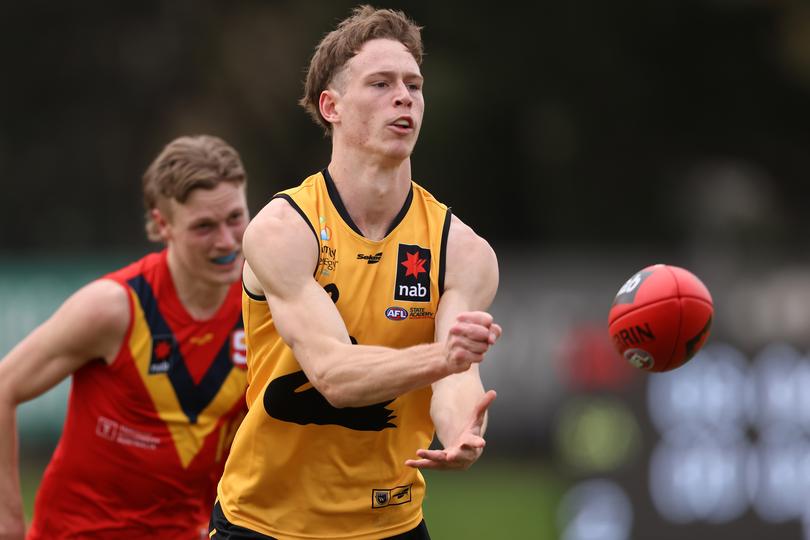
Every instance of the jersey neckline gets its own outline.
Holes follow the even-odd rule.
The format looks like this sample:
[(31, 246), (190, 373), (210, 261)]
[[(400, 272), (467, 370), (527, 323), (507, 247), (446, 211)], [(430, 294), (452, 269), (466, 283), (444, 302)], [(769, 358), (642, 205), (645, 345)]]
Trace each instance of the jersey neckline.
[[(357, 234), (366, 240), (370, 240), (361, 231), (349, 214), (341, 198), (333, 179), (327, 168), (324, 168), (321, 172), (324, 179), (328, 195), (334, 207), (344, 222)], [(383, 238), (383, 240), (390, 235), (397, 226), (402, 222), (411, 206), (413, 199), (413, 183), (411, 182), (407, 197), (402, 207), (389, 226)]]

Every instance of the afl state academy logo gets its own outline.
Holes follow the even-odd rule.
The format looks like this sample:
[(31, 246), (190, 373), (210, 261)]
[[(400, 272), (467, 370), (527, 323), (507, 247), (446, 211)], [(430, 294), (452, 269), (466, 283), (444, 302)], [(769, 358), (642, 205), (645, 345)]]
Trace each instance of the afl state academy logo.
[(396, 279), (394, 289), (394, 299), (399, 301), (422, 302), (430, 302), (430, 282), (431, 254), (430, 249), (415, 245), (399, 244), (397, 263)]
[(404, 320), (408, 318), (408, 311), (402, 307), (393, 306), (389, 307), (385, 310), (385, 316), (390, 320), (395, 321), (399, 321)]

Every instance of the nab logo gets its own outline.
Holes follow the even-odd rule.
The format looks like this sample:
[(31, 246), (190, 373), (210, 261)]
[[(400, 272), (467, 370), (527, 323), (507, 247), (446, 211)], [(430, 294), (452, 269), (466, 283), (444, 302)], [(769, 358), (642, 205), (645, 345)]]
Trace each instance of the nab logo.
[(385, 316), (390, 320), (395, 321), (399, 321), (404, 320), (408, 318), (408, 311), (403, 308), (395, 306), (393, 306), (386, 309)]
[(148, 373), (152, 375), (157, 374), (163, 374), (169, 372), (174, 364), (177, 353), (177, 345), (173, 335), (168, 334), (153, 335), (153, 348)]
[(397, 269), (394, 293), (394, 300), (417, 302), (430, 302), (430, 274), (431, 254), (430, 249), (415, 245), (399, 244), (397, 263)]

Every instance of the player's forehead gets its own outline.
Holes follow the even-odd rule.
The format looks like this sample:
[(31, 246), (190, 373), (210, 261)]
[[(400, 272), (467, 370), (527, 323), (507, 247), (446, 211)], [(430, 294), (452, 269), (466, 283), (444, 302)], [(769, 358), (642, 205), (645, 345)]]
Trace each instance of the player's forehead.
[(347, 62), (347, 67), (351, 75), (357, 77), (364, 77), (379, 73), (397, 73), (409, 76), (421, 76), (421, 72), (418, 64), (412, 54), (403, 43), (389, 39), (375, 39), (365, 42), (356, 55)]
[(203, 219), (217, 219), (238, 211), (246, 211), (245, 185), (228, 182), (222, 182), (212, 189), (198, 188), (191, 191), (185, 201), (181, 203), (173, 199), (170, 202), (173, 214), (181, 216), (188, 221)]

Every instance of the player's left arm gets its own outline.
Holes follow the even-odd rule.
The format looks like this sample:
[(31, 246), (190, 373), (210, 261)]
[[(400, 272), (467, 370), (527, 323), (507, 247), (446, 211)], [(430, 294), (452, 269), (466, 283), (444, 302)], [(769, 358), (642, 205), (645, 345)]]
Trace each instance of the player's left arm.
[[(483, 436), (486, 428), (488, 407), (496, 397), (495, 390), (484, 391), (477, 363), (466, 371), (445, 377), (432, 384), (433, 394), (430, 411), (438, 439), (444, 445), (442, 450), (419, 449), (416, 454), (420, 459), (407, 460), (406, 465), (413, 467), (431, 469), (467, 469), (482, 455), (485, 442)], [(473, 311), (487, 311), (495, 296), (499, 278), (497, 257), (489, 244), (469, 227), (453, 215), (449, 232), (446, 259), (445, 288), (437, 309), (435, 339), (440, 342), (448, 339), (448, 332), (461, 313)], [(493, 324), (496, 329), (496, 337), (500, 335), (500, 326)]]

